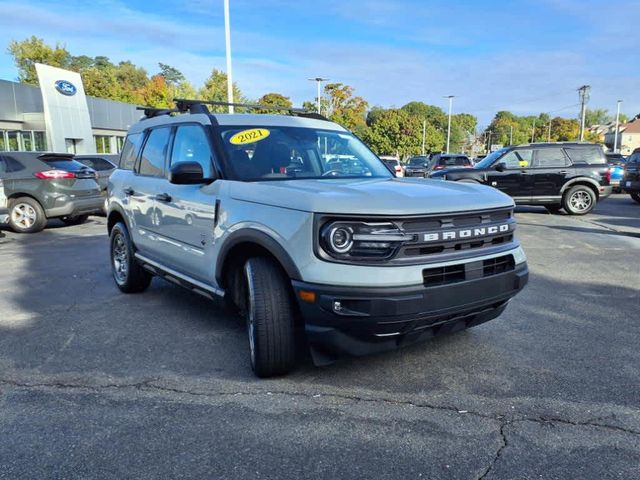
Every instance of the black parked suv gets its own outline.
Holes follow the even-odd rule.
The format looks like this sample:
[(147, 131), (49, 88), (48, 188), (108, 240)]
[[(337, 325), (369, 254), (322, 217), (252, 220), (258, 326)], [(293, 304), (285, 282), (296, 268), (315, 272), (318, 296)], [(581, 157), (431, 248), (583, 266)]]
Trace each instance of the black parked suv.
[(640, 148), (638, 148), (629, 156), (625, 164), (624, 171), (624, 175), (621, 181), (621, 188), (627, 193), (629, 193), (636, 202), (640, 203)]
[(409, 159), (405, 167), (405, 177), (426, 177), (428, 169), (429, 161), (429, 156), (425, 155), (418, 156), (414, 156)]
[(42, 230), (49, 218), (58, 218), (70, 225), (82, 223), (86, 220), (89, 214), (101, 212), (104, 202), (97, 180), (96, 171), (74, 160), (73, 155), (63, 154), (11, 152), (0, 154), (0, 177), (8, 210), (8, 224), (17, 233), (34, 233)]
[(438, 179), (485, 184), (496, 188), (513, 197), (517, 204), (542, 205), (551, 213), (557, 213), (562, 209), (573, 215), (582, 215), (591, 211), (599, 201), (609, 196), (613, 190), (610, 184), (610, 170), (602, 148), (596, 144), (572, 142), (538, 143), (506, 147), (490, 154), (472, 168), (460, 168), (439, 170), (432, 173), (431, 178)]

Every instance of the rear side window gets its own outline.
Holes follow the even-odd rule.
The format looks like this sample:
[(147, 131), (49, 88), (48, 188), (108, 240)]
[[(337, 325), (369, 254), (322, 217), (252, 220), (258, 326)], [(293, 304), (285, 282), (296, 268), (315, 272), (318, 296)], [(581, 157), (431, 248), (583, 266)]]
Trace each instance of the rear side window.
[(82, 158), (76, 160), (97, 171), (102, 171), (109, 170), (115, 168), (113, 164), (106, 160), (101, 158)]
[(25, 169), (25, 166), (21, 164), (18, 160), (10, 156), (0, 156), (0, 175), (7, 173), (17, 172)]
[(139, 151), (142, 138), (143, 137), (141, 133), (128, 135), (125, 141), (120, 158), (119, 164), (119, 168), (127, 170), (133, 170)]
[(153, 176), (163, 176), (164, 172), (164, 163), (167, 151), (171, 129), (166, 128), (158, 128), (151, 130), (143, 148), (138, 173), (142, 175)]
[(565, 148), (566, 152), (573, 163), (582, 164), (601, 164), (606, 163), (602, 150), (598, 147), (589, 147), (587, 148)]
[(535, 167), (540, 168), (548, 168), (569, 166), (570, 162), (564, 153), (561, 148), (544, 148), (535, 150)]

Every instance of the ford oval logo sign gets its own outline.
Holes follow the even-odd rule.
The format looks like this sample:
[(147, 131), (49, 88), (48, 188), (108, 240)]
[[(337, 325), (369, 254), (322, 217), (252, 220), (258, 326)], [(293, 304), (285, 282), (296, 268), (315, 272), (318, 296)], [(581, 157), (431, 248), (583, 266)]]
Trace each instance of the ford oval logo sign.
[(64, 95), (69, 96), (73, 96), (77, 92), (77, 88), (71, 82), (64, 80), (59, 80), (55, 82), (55, 87), (57, 91)]

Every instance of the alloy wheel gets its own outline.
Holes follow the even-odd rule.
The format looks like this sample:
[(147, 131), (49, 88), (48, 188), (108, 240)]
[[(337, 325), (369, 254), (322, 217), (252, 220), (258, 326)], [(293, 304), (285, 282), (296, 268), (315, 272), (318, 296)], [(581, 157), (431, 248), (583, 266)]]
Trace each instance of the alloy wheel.
[(122, 235), (118, 234), (113, 241), (112, 253), (113, 263), (113, 269), (115, 278), (118, 283), (122, 283), (126, 282), (128, 273), (128, 248)]
[(12, 219), (13, 223), (25, 229), (31, 228), (36, 222), (37, 218), (37, 214), (34, 208), (30, 205), (26, 203), (17, 203), (13, 208), (11, 214)]
[(573, 209), (578, 212), (582, 212), (589, 209), (592, 204), (592, 197), (586, 192), (582, 190), (578, 190), (572, 194), (570, 200), (570, 204)]

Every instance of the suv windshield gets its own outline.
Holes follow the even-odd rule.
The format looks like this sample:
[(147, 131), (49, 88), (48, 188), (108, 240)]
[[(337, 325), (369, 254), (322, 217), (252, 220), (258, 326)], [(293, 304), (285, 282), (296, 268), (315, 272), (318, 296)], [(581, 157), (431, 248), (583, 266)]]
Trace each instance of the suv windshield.
[(481, 169), (486, 168), (493, 164), (495, 160), (502, 156), (502, 155), (508, 151), (508, 149), (500, 149), (488, 155), (478, 163), (474, 165), (474, 168)]
[(388, 169), (381, 162), (363, 143), (350, 133), (297, 127), (254, 127), (250, 128), (244, 127), (226, 127), (221, 129), (222, 142), (235, 179), (246, 181), (277, 180), (359, 177), (372, 178), (388, 178), (392, 176)]
[(409, 165), (414, 166), (425, 166), (423, 165), (428, 162), (427, 157), (412, 157), (409, 161)]

